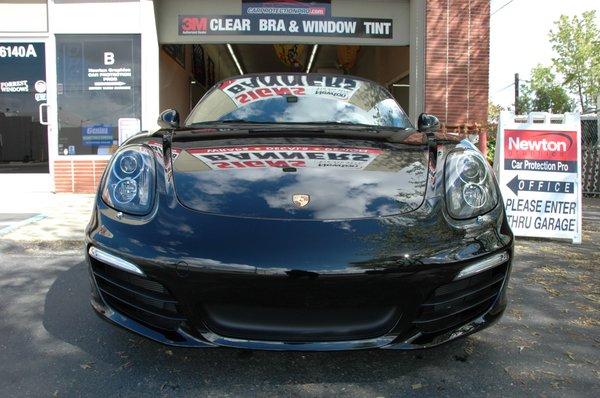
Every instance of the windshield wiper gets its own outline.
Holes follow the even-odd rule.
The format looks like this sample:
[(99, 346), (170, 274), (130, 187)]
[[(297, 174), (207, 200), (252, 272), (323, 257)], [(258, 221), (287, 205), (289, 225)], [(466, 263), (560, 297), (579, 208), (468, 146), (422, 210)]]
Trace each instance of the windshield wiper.
[(336, 121), (325, 121), (303, 122), (279, 122), (257, 121), (242, 119), (229, 119), (225, 120), (211, 121), (193, 123), (185, 127), (192, 127), (213, 126), (233, 124), (241, 124), (262, 125), (271, 127), (276, 126), (283, 126), (301, 129), (306, 126), (315, 127), (323, 126), (324, 127), (350, 128), (358, 130), (364, 130), (379, 131), (383, 130), (388, 131), (400, 130), (404, 131), (414, 129), (411, 127), (404, 127), (390, 126), (374, 125), (359, 123), (352, 123)]
[(350, 128), (358, 130), (365, 130), (378, 131), (382, 130), (389, 131), (400, 130), (404, 131), (414, 129), (411, 127), (399, 127), (395, 126), (375, 125), (360, 123), (347, 122), (335, 121), (316, 121), (314, 122), (284, 122), (279, 124), (286, 125), (292, 125), (300, 127), (303, 126), (323, 126), (329, 128), (333, 127), (342, 128)]

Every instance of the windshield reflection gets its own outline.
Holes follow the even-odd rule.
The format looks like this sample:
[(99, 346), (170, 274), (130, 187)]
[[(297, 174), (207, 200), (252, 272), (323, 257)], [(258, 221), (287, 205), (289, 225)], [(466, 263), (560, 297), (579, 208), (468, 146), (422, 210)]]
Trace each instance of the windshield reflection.
[(188, 117), (185, 124), (189, 126), (205, 123), (234, 121), (256, 123), (328, 123), (355, 124), (371, 126), (393, 127), (405, 129), (412, 127), (405, 113), (391, 95), (382, 87), (370, 81), (346, 76), (332, 76), (316, 74), (276, 74), (274, 75), (249, 75), (220, 82), (197, 104)]
[[(339, 154), (340, 148), (320, 146), (321, 150), (330, 149), (337, 158), (347, 155), (344, 160), (328, 161), (326, 150), (322, 156), (326, 159), (309, 159), (309, 155), (315, 158), (317, 153), (313, 147), (306, 147), (302, 150), (284, 152), (278, 146), (270, 146), (271, 152), (248, 148), (244, 151), (234, 148), (212, 148), (212, 154), (208, 154), (206, 149), (187, 148), (175, 160), (175, 185), (177, 194), (182, 203), (197, 210), (213, 213), (253, 217), (316, 219), (340, 219), (374, 217), (405, 213), (416, 209), (423, 200), (427, 173), (425, 152), (420, 150), (396, 152), (361, 148), (372, 153), (360, 155), (369, 158), (364, 164), (358, 164), (356, 154)], [(305, 160), (295, 160), (294, 167), (285, 167), (293, 161), (282, 164), (283, 160), (245, 160), (241, 159), (271, 158), (276, 155), (304, 155)], [(299, 207), (293, 203), (292, 197), (298, 194), (310, 195), (310, 203), (305, 207)]]

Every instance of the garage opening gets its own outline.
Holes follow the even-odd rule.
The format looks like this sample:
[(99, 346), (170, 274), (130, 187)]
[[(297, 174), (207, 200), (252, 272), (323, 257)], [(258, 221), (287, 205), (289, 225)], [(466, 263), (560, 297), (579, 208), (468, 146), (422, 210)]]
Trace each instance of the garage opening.
[(178, 110), (183, 121), (198, 101), (216, 82), (236, 75), (254, 73), (275, 73), (308, 72), (330, 74), (350, 75), (364, 78), (377, 82), (389, 90), (408, 115), (409, 111), (409, 73), (410, 69), (409, 46), (381, 46), (290, 44), (162, 44), (160, 51), (160, 110), (171, 108)]

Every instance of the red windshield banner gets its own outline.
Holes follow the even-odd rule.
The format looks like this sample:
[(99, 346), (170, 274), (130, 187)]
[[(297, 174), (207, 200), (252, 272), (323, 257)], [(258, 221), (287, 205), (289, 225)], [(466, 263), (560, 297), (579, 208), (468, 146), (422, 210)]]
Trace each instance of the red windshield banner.
[(189, 148), (185, 150), (215, 170), (249, 168), (273, 167), (277, 168), (290, 167), (357, 169), (361, 170), (368, 166), (383, 150), (375, 148), (352, 147), (305, 146), (242, 146), (236, 147)]

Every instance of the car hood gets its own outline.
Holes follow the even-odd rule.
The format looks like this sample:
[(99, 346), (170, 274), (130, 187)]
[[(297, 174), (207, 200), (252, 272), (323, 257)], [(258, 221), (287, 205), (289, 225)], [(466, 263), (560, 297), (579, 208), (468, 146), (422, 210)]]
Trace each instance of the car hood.
[(341, 220), (379, 217), (410, 212), (418, 208), (423, 201), (427, 181), (428, 148), (421, 144), (394, 143), (362, 139), (299, 137), (241, 137), (204, 140), (200, 138), (172, 143), (173, 179), (177, 197), (184, 206), (202, 212), (230, 216), (275, 219), (318, 220)]

